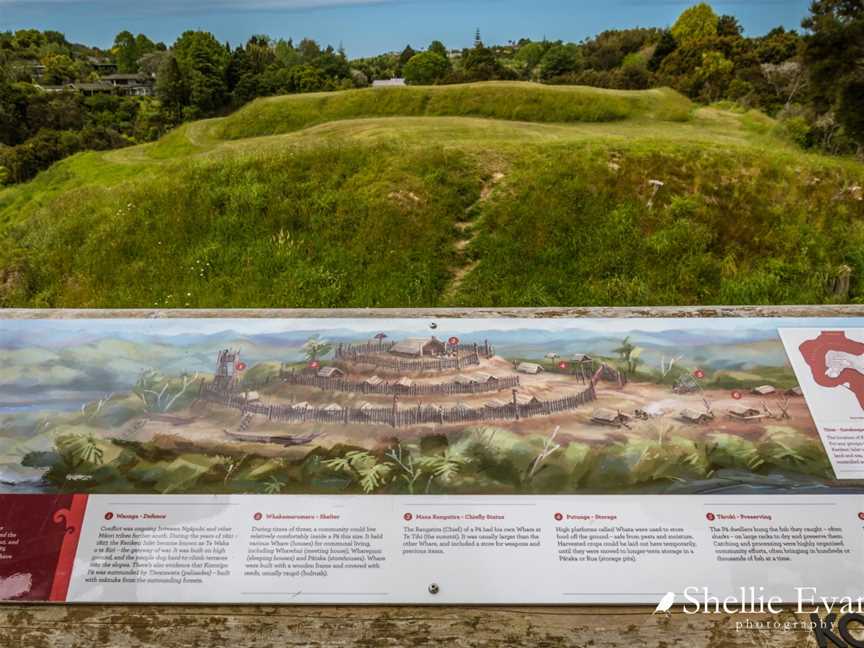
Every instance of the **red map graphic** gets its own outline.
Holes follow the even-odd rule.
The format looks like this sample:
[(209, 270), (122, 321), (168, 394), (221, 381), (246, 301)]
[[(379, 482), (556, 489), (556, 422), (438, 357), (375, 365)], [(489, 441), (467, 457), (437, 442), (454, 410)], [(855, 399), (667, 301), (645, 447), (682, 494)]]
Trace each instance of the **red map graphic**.
[(857, 342), (849, 339), (843, 331), (823, 331), (816, 339), (803, 342), (799, 347), (800, 352), (810, 368), (815, 382), (824, 387), (845, 387), (847, 384), (856, 397), (863, 410), (864, 408), (864, 375), (854, 369), (849, 368), (845, 369), (836, 377), (827, 376), (826, 354), (830, 351), (838, 351), (858, 355), (864, 354), (864, 343)]
[(0, 600), (39, 601), (63, 601), (66, 597), (87, 500), (87, 495), (71, 494), (45, 495), (37, 494), (17, 495), (0, 495), (0, 555)]

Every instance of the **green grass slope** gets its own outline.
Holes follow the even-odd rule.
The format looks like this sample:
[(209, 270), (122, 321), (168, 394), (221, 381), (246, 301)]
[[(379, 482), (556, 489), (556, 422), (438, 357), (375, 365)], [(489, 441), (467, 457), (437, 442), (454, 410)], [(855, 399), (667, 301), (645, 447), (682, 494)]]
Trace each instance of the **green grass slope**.
[(686, 121), (692, 108), (691, 102), (669, 88), (632, 92), (583, 87), (553, 86), (515, 82), (494, 82), (461, 85), (391, 88), (374, 88), (334, 93), (320, 93), (260, 99), (252, 102), (225, 120), (219, 129), (219, 134), (227, 140), (291, 132), (317, 124), (340, 120), (368, 117), (477, 117), (517, 121), (552, 123), (591, 122), (609, 122), (641, 117), (678, 121)]
[(775, 125), (764, 116), (695, 107), (669, 90), (632, 93), (495, 83), (451, 87), (372, 90), (258, 100), (227, 118), (188, 123), (154, 144), (105, 153), (85, 153), (59, 163), (28, 184), (0, 190), (0, 302), (3, 306), (104, 307), (276, 307), (762, 303), (816, 303), (836, 300), (832, 284), (844, 265), (853, 269), (851, 300), (864, 301), (864, 202), (864, 164), (806, 154), (774, 135)]

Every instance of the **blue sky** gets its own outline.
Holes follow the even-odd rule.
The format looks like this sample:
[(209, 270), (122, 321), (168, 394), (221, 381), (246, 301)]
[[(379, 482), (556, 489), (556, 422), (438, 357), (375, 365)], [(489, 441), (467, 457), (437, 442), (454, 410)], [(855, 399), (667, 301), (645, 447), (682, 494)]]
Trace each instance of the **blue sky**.
[[(70, 40), (105, 47), (110, 45), (116, 32), (127, 29), (170, 44), (183, 31), (196, 28), (211, 31), (221, 40), (238, 44), (257, 32), (297, 40), (305, 36), (336, 46), (342, 43), (352, 58), (400, 49), (409, 43), (416, 48), (424, 47), (433, 39), (440, 39), (450, 47), (463, 47), (470, 44), (478, 26), (486, 43), (502, 43), (523, 38), (577, 41), (606, 29), (670, 25), (681, 11), (697, 0), (533, 0), (349, 0), (0, 0), (0, 30), (34, 27), (62, 31)], [(729, 0), (712, 3), (717, 12), (737, 15), (749, 35), (760, 35), (774, 27), (798, 28), (809, 7), (809, 0)]]

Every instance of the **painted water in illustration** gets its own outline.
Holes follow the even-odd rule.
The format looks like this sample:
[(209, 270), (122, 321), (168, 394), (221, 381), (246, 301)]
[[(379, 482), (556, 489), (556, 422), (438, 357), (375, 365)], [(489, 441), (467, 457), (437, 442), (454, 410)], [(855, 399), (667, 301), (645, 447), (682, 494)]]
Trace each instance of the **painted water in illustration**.
[(813, 320), (541, 320), (221, 319), (110, 320), (4, 321), (0, 332), (0, 492), (285, 493), (365, 494), (776, 493), (862, 492), (861, 482), (837, 481), (777, 333), (777, 327), (814, 326)]

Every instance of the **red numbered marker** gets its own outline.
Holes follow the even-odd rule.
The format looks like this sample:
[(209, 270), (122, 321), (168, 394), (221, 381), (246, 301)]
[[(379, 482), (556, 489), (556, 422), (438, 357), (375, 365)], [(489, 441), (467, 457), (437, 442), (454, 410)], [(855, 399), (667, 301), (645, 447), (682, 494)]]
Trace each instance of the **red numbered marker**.
[(744, 397), (743, 396), (742, 392), (735, 390), (737, 391), (733, 391), (731, 395), (733, 399), (738, 400), (742, 399)]
[(694, 377), (698, 379), (703, 379), (705, 376), (705, 372), (701, 369), (696, 369), (693, 373)]
[(313, 369), (317, 369), (320, 368), (320, 362), (316, 361), (311, 361), (308, 366)]
[(243, 362), (238, 362), (235, 366), (236, 370), (241, 372), (245, 370), (248, 366)]
[(560, 370), (566, 370), (568, 367), (568, 363), (561, 361), (558, 366)]

